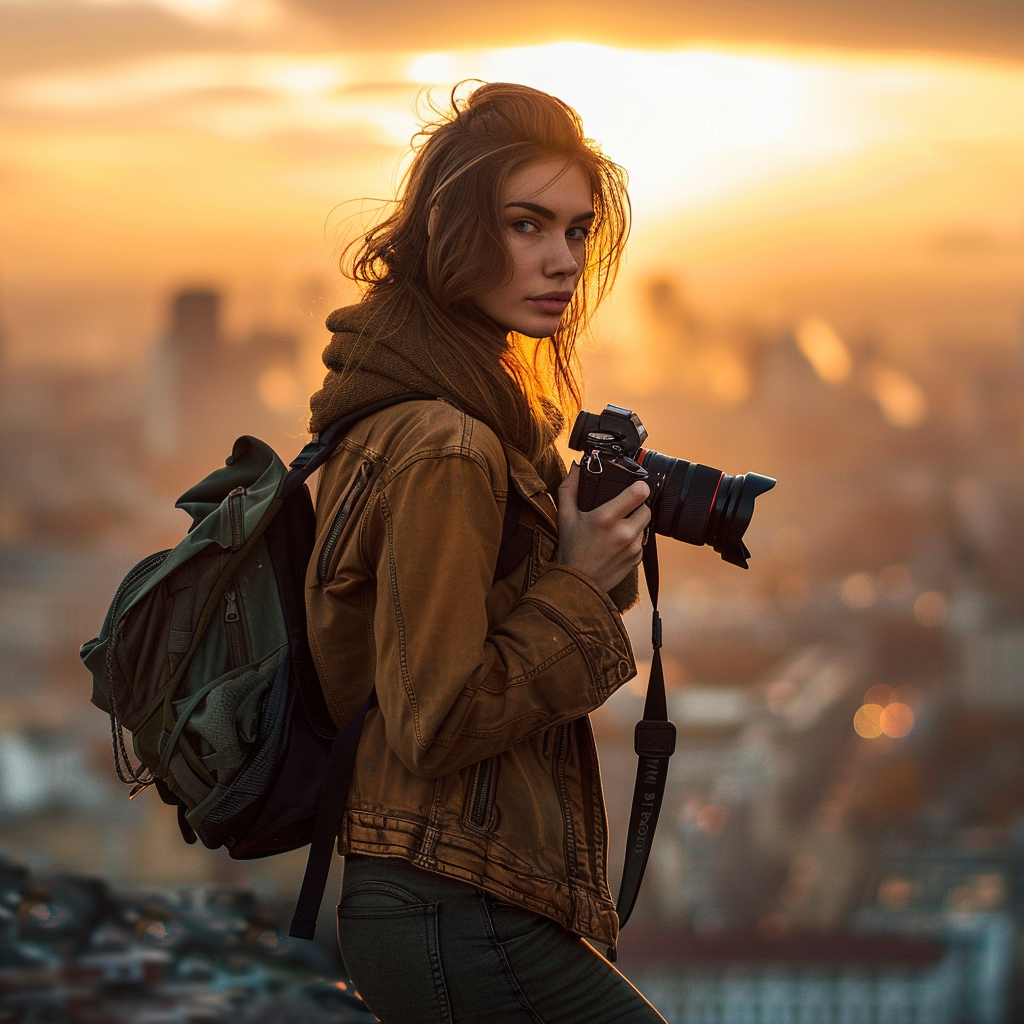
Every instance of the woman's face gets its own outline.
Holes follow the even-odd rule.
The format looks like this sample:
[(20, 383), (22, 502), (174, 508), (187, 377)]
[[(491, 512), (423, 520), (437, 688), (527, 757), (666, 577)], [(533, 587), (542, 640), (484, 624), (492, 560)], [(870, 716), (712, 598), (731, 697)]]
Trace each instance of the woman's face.
[(590, 180), (581, 165), (558, 159), (545, 159), (527, 164), (511, 175), (500, 199), (503, 230), (512, 262), (512, 276), (501, 284), (483, 289), (473, 297), (479, 309), (507, 330), (537, 339), (553, 335), (578, 283), (585, 261), (585, 240), (594, 218)]

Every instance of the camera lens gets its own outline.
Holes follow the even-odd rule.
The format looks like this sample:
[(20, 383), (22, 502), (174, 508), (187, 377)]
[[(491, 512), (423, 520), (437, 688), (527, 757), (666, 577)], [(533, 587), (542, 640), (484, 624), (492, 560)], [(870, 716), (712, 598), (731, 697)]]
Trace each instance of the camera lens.
[(751, 473), (732, 477), (715, 468), (678, 459), (648, 449), (640, 463), (648, 473), (652, 492), (652, 509), (654, 526), (656, 533), (694, 545), (710, 545), (728, 562), (746, 568), (749, 552), (741, 540), (752, 518), (755, 498), (773, 487), (776, 480)]

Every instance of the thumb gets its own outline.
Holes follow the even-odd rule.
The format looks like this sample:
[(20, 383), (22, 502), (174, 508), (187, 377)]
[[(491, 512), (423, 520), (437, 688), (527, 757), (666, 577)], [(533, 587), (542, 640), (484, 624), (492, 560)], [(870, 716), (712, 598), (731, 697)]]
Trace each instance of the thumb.
[(574, 461), (571, 466), (568, 473), (558, 488), (559, 492), (559, 504), (568, 503), (574, 509), (576, 505), (579, 482), (580, 467), (578, 463)]

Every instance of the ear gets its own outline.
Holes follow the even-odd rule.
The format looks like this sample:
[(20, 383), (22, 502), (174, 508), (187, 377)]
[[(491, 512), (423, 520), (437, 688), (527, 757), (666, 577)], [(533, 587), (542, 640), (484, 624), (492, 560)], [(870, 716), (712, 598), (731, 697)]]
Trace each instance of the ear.
[(429, 211), (427, 228), (428, 234), (428, 238), (432, 236), (435, 230), (438, 213), (438, 207), (435, 203)]

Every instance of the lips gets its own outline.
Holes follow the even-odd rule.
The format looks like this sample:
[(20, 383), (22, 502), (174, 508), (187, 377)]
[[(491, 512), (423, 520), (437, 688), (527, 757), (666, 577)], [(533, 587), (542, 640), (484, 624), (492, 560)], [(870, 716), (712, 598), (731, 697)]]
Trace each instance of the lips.
[(554, 315), (560, 315), (565, 309), (572, 297), (573, 292), (557, 291), (530, 297), (528, 301), (543, 312)]

